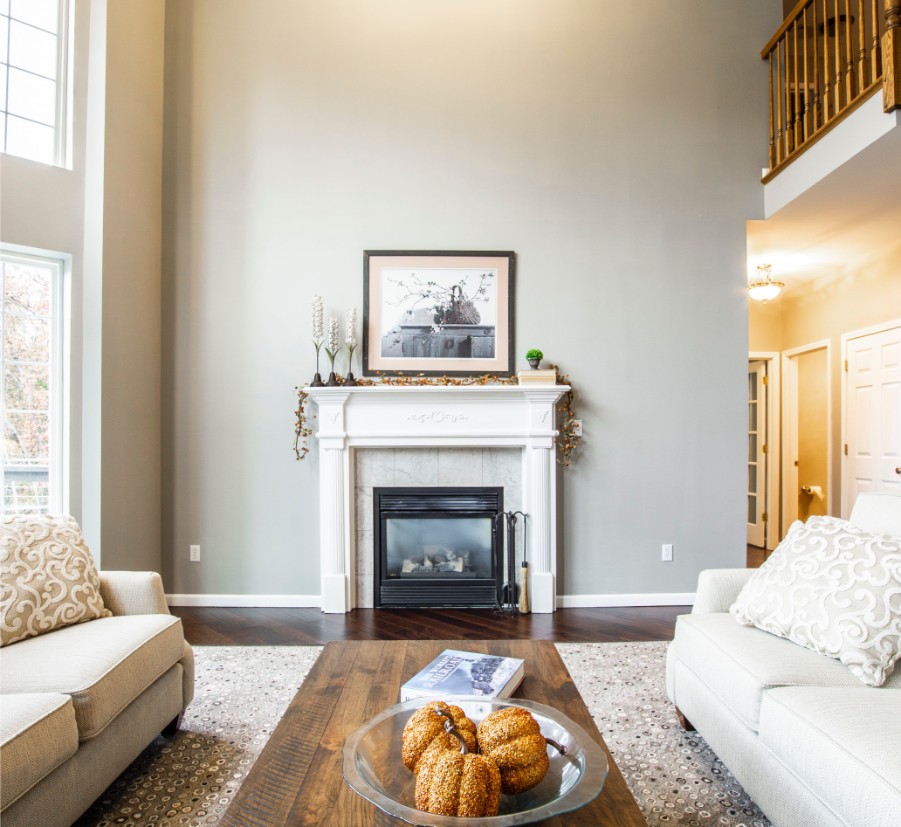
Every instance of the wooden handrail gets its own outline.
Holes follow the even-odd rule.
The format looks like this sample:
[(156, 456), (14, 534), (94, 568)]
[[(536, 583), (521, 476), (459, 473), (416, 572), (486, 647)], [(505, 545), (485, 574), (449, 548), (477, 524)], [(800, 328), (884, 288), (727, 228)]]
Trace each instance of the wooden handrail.
[(884, 12), (879, 14), (879, 0), (800, 0), (761, 52), (761, 57), (769, 63), (769, 152), (770, 170), (764, 180), (769, 179), (882, 86), (884, 110), (888, 112), (901, 107), (901, 0), (883, 0)]

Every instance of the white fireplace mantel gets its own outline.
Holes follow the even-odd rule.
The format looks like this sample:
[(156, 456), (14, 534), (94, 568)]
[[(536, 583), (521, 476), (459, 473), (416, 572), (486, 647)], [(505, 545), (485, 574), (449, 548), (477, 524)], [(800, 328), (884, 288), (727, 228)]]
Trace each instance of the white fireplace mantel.
[(318, 406), (316, 437), (319, 445), (320, 540), (322, 611), (341, 614), (353, 608), (353, 586), (355, 582), (353, 450), (368, 447), (509, 447), (522, 449), (523, 510), (527, 515), (531, 611), (546, 614), (556, 609), (556, 537), (555, 404), (569, 387), (560, 385), (527, 386), (510, 385), (309, 387), (303, 389)]

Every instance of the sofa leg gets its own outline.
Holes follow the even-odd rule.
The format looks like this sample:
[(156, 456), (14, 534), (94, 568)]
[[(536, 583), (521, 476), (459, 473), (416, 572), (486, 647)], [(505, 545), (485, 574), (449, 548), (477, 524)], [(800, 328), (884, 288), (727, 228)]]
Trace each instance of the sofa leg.
[(174, 737), (178, 730), (182, 719), (182, 714), (180, 713), (164, 727), (161, 733), (164, 737), (169, 738)]
[(695, 727), (691, 723), (685, 716), (678, 707), (675, 707), (675, 711), (677, 719), (681, 727), (686, 731), (695, 731)]

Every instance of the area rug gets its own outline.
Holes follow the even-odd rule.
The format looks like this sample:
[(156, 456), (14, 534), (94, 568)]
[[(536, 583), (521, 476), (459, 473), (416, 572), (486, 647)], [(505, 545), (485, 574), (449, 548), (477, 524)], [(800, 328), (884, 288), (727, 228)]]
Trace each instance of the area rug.
[[(79, 821), (76, 827), (204, 827), (217, 824), (319, 654), (322, 647), (199, 647), (194, 647), (197, 664), (195, 698), (185, 714), (181, 731), (172, 741), (157, 738)], [(696, 827), (771, 827), (735, 780), (698, 735), (680, 730), (664, 691), (665, 643), (557, 644), (561, 654), (650, 827), (681, 825)]]

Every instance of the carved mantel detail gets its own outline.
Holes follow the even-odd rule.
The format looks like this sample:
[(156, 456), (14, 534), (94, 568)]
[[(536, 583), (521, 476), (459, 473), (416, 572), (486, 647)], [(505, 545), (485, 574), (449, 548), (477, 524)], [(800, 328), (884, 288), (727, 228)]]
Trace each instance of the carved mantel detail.
[(462, 413), (450, 413), (436, 409), (429, 412), (423, 413), (412, 413), (408, 415), (407, 419), (422, 424), (432, 423), (439, 424), (447, 423), (452, 424), (459, 422), (468, 420), (468, 417)]

